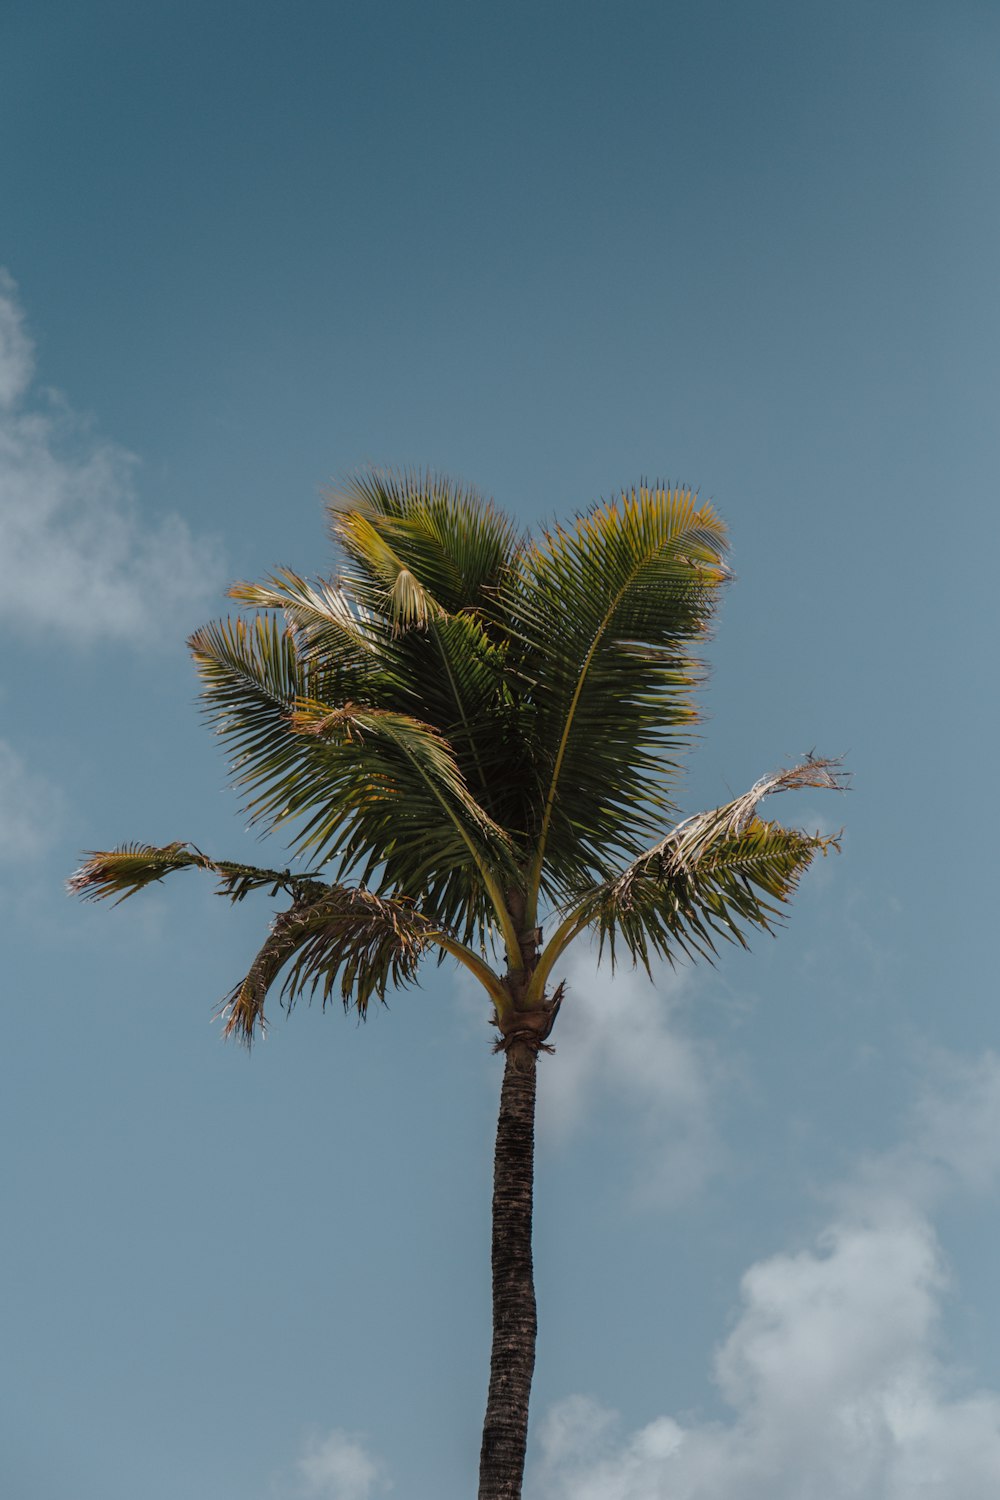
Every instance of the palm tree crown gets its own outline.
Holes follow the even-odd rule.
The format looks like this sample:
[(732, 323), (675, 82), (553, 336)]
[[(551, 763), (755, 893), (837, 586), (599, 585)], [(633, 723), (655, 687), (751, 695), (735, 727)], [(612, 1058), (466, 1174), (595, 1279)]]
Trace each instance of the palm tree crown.
[(727, 579), (725, 526), (689, 491), (642, 485), (532, 539), (478, 494), (432, 476), (370, 472), (355, 477), (329, 507), (342, 567), (332, 581), (310, 582), (288, 569), (230, 592), (251, 614), (208, 625), (190, 639), (209, 717), (231, 751), (233, 776), (254, 822), (286, 833), (300, 869), (270, 869), (211, 859), (189, 844), (131, 845), (89, 856), (70, 886), (87, 897), (126, 896), (177, 868), (205, 867), (235, 901), (262, 887), (289, 896), (248, 972), (224, 1003), (225, 1030), (250, 1042), (263, 1023), (266, 994), (281, 976), (289, 1005), (303, 991), (365, 1010), (391, 987), (413, 981), (428, 950), (456, 958), (481, 981), (489, 997), (506, 1066), (498, 1128), (494, 1206), (494, 1350), (481, 1462), (481, 1500), (515, 1500), (520, 1493), (536, 1327), (530, 1252), (535, 1065), (563, 998), (552, 972), (570, 942), (590, 928), (613, 959), (622, 951), (649, 970), (653, 957), (711, 956), (720, 937), (745, 944), (748, 931), (769, 928), (812, 858), (837, 842), (761, 819), (760, 799), (783, 789), (840, 785), (835, 762), (814, 758), (769, 777), (723, 807), (678, 822), (673, 786), (697, 716), (693, 697), (704, 672), (697, 655)]
[(533, 539), (524, 538), (493, 504), (442, 479), (371, 472), (356, 476), (330, 506), (331, 527), (345, 562), (334, 581), (312, 583), (284, 568), (260, 584), (237, 584), (230, 594), (255, 614), (210, 624), (190, 638), (209, 716), (231, 751), (234, 778), (254, 822), (291, 831), (290, 847), (315, 872), (306, 876), (211, 860), (184, 846), (131, 846), (92, 855), (71, 882), (85, 896), (128, 895), (173, 869), (196, 864), (215, 871), (236, 900), (258, 885), (284, 889), (294, 898), (228, 1009), (227, 1028), (249, 1041), (262, 1021), (265, 989), (287, 966), (287, 996), (309, 986), (340, 993), (363, 1014), (371, 998), (412, 977), (428, 946), (454, 954), (485, 983), (502, 1022), (511, 999), (489, 957), (499, 940), (507, 971), (518, 971), (524, 934), (537, 932), (542, 905), (557, 924), (527, 1003), (542, 1003), (545, 982), (565, 945), (587, 926), (637, 961), (713, 950), (719, 936), (744, 942), (746, 929), (767, 928), (813, 856), (836, 841), (762, 821), (755, 810), (763, 795), (793, 786), (837, 786), (834, 763), (815, 759), (766, 779), (732, 805), (674, 825), (673, 782), (697, 717), (693, 697), (704, 670), (693, 651), (705, 636), (727, 578), (725, 528), (709, 506), (685, 491), (641, 486)]

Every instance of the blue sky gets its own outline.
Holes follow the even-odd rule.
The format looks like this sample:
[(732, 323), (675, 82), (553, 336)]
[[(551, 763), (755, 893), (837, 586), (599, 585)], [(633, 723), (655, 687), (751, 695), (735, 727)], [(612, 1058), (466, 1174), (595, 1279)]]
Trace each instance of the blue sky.
[(574, 959), (554, 1056), (542, 1066), (536, 1255), (541, 1324), (527, 1495), (533, 1500), (982, 1500), (1000, 1481), (1000, 1323), (995, 1294), (1000, 1145), (1000, 1049), (993, 977), (995, 669), (998, 435), (998, 13), (990, 3), (518, 4), (87, 4), (11, 0), (0, 27), (0, 559), (0, 917), (5, 935), (2, 1479), (15, 1500), (367, 1500), (466, 1496), (474, 1479), (487, 1370), (489, 1171), (498, 1077), (482, 1002), (444, 967), (360, 1028), (339, 1013), (300, 1009), (249, 1058), (221, 1042), (211, 1017), (268, 922), (268, 902), (231, 911), (192, 875), (114, 912), (71, 905), (61, 887), (83, 848), (186, 837), (214, 853), (259, 855), (197, 709), (185, 634), (225, 609), (225, 585), (282, 563), (317, 574), (334, 566), (322, 521), (322, 487), (364, 462), (432, 466), (480, 486), (527, 525), (566, 515), (648, 474), (699, 487), (731, 525), (736, 576), (713, 641), (704, 733), (679, 797), (687, 810), (714, 804), (810, 748), (848, 755), (851, 796), (783, 798), (782, 817), (846, 829), (843, 854), (812, 872), (778, 941), (648, 982)]

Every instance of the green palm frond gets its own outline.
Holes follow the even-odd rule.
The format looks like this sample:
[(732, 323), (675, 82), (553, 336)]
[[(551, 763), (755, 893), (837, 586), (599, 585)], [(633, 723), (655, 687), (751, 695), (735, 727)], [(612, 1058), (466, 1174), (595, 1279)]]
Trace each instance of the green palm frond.
[(362, 604), (390, 613), (398, 628), (423, 627), (435, 616), (473, 611), (492, 618), (495, 589), (517, 557), (522, 543), (511, 521), (474, 489), (462, 488), (440, 475), (370, 471), (353, 475), (342, 488), (329, 496), (330, 521), (335, 539), (349, 560), (352, 591)]
[[(492, 638), (481, 619), (471, 612), (435, 619), (425, 632), (411, 632), (400, 644), (409, 683), (419, 685), (420, 717), (436, 727), (449, 744), (466, 783), (482, 807), (494, 816), (494, 804), (503, 812), (502, 786), (511, 771), (508, 753), (513, 747), (504, 743), (502, 722), (509, 696), (506, 685), (506, 649)], [(501, 816), (505, 828), (512, 833), (509, 823)]]
[(322, 579), (311, 583), (290, 569), (279, 569), (260, 584), (241, 582), (230, 587), (229, 596), (249, 608), (282, 611), (286, 627), (293, 638), (299, 658), (321, 667), (330, 677), (343, 676), (343, 691), (357, 698), (368, 688), (375, 690), (386, 665), (383, 657), (386, 647), (384, 624), (376, 617), (360, 613), (342, 587)]
[(640, 849), (670, 806), (665, 789), (696, 718), (692, 691), (703, 673), (690, 648), (704, 635), (728, 572), (724, 563), (725, 529), (712, 510), (687, 491), (640, 487), (546, 535), (538, 545), (524, 551), (501, 593), (512, 636), (520, 643), (516, 667), (523, 709), (529, 717), (533, 763), (541, 798), (532, 811), (535, 849), (528, 898), (545, 886), (560, 898)]
[[(350, 700), (340, 702), (321, 691), (337, 684), (338, 673), (299, 656), (293, 635), (273, 617), (260, 615), (249, 622), (240, 619), (218, 622), (197, 632), (189, 642), (202, 679), (206, 712), (232, 752), (237, 784), (252, 794), (248, 807), (253, 818), (266, 818), (272, 826), (316, 807), (317, 786), (333, 769), (332, 749), (338, 749), (337, 765), (343, 774), (364, 750), (370, 759), (377, 749), (393, 748), (393, 770), (410, 763), (417, 777), (463, 809), (471, 823), (489, 824), (467, 791), (448, 745), (435, 729), (405, 713)], [(342, 821), (327, 807), (324, 828)], [(310, 847), (317, 841), (312, 830), (296, 842)]]
[(361, 881), (376, 881), (380, 890), (419, 899), (424, 910), (469, 938), (485, 941), (490, 928), (503, 924), (505, 882), (515, 876), (514, 852), (507, 834), (485, 812), (469, 790), (448, 742), (430, 726), (406, 715), (348, 704), (338, 708), (303, 700), (290, 722), (295, 732), (316, 742), (323, 755), (316, 779), (300, 776), (286, 787), (288, 814), (311, 814), (297, 841), (300, 848), (315, 849), (321, 858), (338, 857), (341, 869), (358, 867)]
[[(445, 737), (435, 728), (393, 705), (412, 695), (421, 678), (409, 669), (414, 650), (409, 637), (394, 641), (390, 632), (367, 631), (367, 655), (355, 674), (361, 701), (334, 697), (349, 671), (338, 656), (331, 669), (323, 656), (301, 656), (294, 628), (283, 628), (277, 617), (260, 615), (248, 622), (241, 619), (222, 621), (197, 632), (190, 642), (202, 680), (207, 713), (233, 752), (232, 769), (252, 820), (271, 828), (295, 824), (290, 847), (320, 864), (335, 860), (338, 880), (350, 873), (387, 893), (420, 900), (430, 915), (482, 943), (498, 928), (509, 948), (515, 937), (505, 912), (503, 892), (515, 866), (510, 839), (477, 802)], [(439, 660), (424, 664), (424, 676), (440, 684), (444, 675)], [(464, 627), (442, 622), (446, 634), (460, 634)], [(270, 604), (278, 591), (267, 591)]]
[(326, 757), (324, 765), (328, 773), (335, 768), (345, 777), (345, 789), (362, 799), (378, 795), (400, 805), (406, 798), (414, 805), (427, 797), (433, 806), (436, 819), (443, 816), (453, 824), (456, 838), (472, 834), (485, 856), (502, 863), (510, 844), (503, 830), (490, 819), (470, 793), (449, 742), (432, 726), (401, 712), (347, 703), (337, 707), (302, 698), (288, 722), (293, 733), (318, 740)]
[(235, 1035), (249, 1044), (264, 1025), (265, 998), (283, 969), (288, 971), (280, 992), (290, 1006), (299, 995), (320, 993), (324, 1007), (338, 988), (345, 1010), (353, 1006), (363, 1017), (373, 996), (383, 1001), (387, 990), (413, 982), (425, 951), (440, 935), (434, 925), (408, 902), (383, 899), (364, 889), (330, 886), (313, 898), (299, 901), (274, 919), (270, 932), (245, 978), (234, 989), (220, 1010), (225, 1020), (224, 1035)]
[(484, 807), (493, 794), (486, 768), (502, 772), (504, 761), (496, 756), (495, 718), (503, 707), (505, 650), (474, 611), (449, 616), (435, 606), (424, 630), (412, 630), (400, 639), (395, 620), (363, 611), (342, 587), (325, 582), (309, 583), (291, 570), (281, 569), (261, 584), (239, 583), (230, 590), (231, 598), (261, 610), (281, 610), (299, 662), (323, 674), (329, 702), (349, 701), (400, 712), (419, 710), (419, 717), (436, 728), (450, 742), (462, 774)]
[(596, 914), (601, 942), (608, 941), (613, 955), (615, 937), (620, 934), (632, 957), (648, 967), (650, 951), (670, 959), (677, 950), (709, 958), (719, 937), (746, 945), (746, 929), (771, 930), (772, 921), (793, 893), (801, 875), (816, 855), (838, 845), (838, 837), (806, 833), (760, 819), (756, 811), (763, 797), (791, 789), (842, 789), (843, 781), (835, 761), (813, 759), (760, 780), (747, 793), (722, 806), (687, 819), (633, 863), (605, 889)]
[(354, 579), (354, 592), (360, 601), (389, 617), (396, 634), (412, 628), (424, 629), (429, 621), (447, 613), (431, 591), (406, 564), (384, 535), (393, 536), (393, 527), (384, 523), (377, 525), (363, 510), (342, 510), (336, 522), (337, 536), (345, 552), (357, 563), (363, 564), (364, 571), (375, 585), (374, 590), (365, 588), (363, 579)]
[(235, 785), (248, 793), (247, 809), (253, 821), (265, 819), (274, 828), (285, 816), (280, 789), (308, 769), (309, 745), (290, 731), (290, 718), (300, 700), (314, 696), (322, 673), (299, 658), (293, 637), (273, 615), (259, 615), (248, 621), (239, 618), (216, 622), (198, 630), (188, 642), (202, 681), (206, 715), (229, 749)]

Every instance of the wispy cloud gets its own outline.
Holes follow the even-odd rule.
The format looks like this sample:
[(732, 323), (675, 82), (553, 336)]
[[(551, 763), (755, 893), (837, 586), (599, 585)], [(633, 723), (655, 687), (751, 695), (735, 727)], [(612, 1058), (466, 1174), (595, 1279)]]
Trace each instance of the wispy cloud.
[(60, 790), (43, 775), (32, 770), (23, 758), (6, 742), (0, 739), (0, 865), (21, 866), (43, 854), (59, 832), (65, 813), (65, 800)]
[(675, 1199), (697, 1188), (720, 1163), (721, 1153), (716, 1116), (721, 1068), (709, 1047), (684, 1031), (684, 1012), (697, 978), (691, 972), (663, 970), (652, 984), (644, 973), (619, 968), (612, 977), (609, 965), (597, 969), (593, 954), (582, 950), (566, 967), (567, 993), (554, 1038), (558, 1050), (551, 1067), (546, 1067), (539, 1091), (539, 1130), (541, 1142), (557, 1145), (582, 1128), (593, 1115), (595, 1098), (613, 1100), (617, 1114), (628, 1121), (635, 1147), (634, 1187), (639, 1194), (660, 1200)]
[(221, 562), (217, 546), (193, 535), (181, 517), (170, 513), (149, 524), (140, 514), (134, 494), (135, 458), (115, 443), (95, 437), (85, 420), (54, 392), (44, 390), (33, 399), (34, 350), (12, 278), (0, 268), (0, 554), (4, 559), (4, 587), (0, 597), (0, 620), (32, 632), (58, 633), (76, 642), (110, 638), (149, 642), (163, 623), (185, 615), (219, 589)]
[(973, 1062), (938, 1065), (937, 1087), (927, 1089), (908, 1139), (897, 1150), (867, 1160), (836, 1195), (837, 1211), (813, 1245), (760, 1260), (743, 1276), (739, 1319), (715, 1356), (715, 1380), (734, 1414), (730, 1422), (685, 1423), (664, 1415), (634, 1433), (623, 1432), (619, 1416), (582, 1395), (555, 1406), (542, 1426), (541, 1453), (529, 1493), (542, 1500), (744, 1500), (981, 1500), (1000, 1486), (1000, 1392), (960, 1391), (959, 1376), (940, 1352), (939, 1322), (950, 1274), (931, 1219), (944, 1193), (955, 1186), (986, 1187), (1000, 1171), (1000, 1059), (990, 1054)]
[(34, 353), (32, 344), (24, 326), (23, 314), (16, 300), (16, 287), (7, 272), (0, 269), (0, 408), (12, 408), (29, 386), (34, 370)]
[(381, 1464), (371, 1455), (360, 1436), (335, 1428), (324, 1438), (311, 1440), (297, 1466), (302, 1483), (300, 1494), (319, 1500), (367, 1500), (389, 1488)]

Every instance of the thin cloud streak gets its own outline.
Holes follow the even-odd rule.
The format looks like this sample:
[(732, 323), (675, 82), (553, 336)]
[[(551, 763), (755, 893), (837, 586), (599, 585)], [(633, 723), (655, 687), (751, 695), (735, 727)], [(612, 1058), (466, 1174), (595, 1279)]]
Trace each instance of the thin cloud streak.
[(0, 740), (0, 864), (21, 867), (27, 862), (40, 858), (51, 845), (60, 830), (66, 811), (65, 799), (59, 788), (41, 774), (32, 770), (8, 742)]
[(218, 590), (223, 567), (217, 544), (195, 537), (180, 516), (168, 514), (149, 525), (136, 505), (134, 479), (137, 460), (119, 445), (95, 437), (84, 420), (55, 392), (30, 399), (35, 357), (13, 279), (0, 268), (0, 552), (5, 562), (5, 584), (0, 603), (0, 619), (22, 631), (60, 635), (77, 643), (116, 638), (149, 645), (161, 627), (191, 613)]

